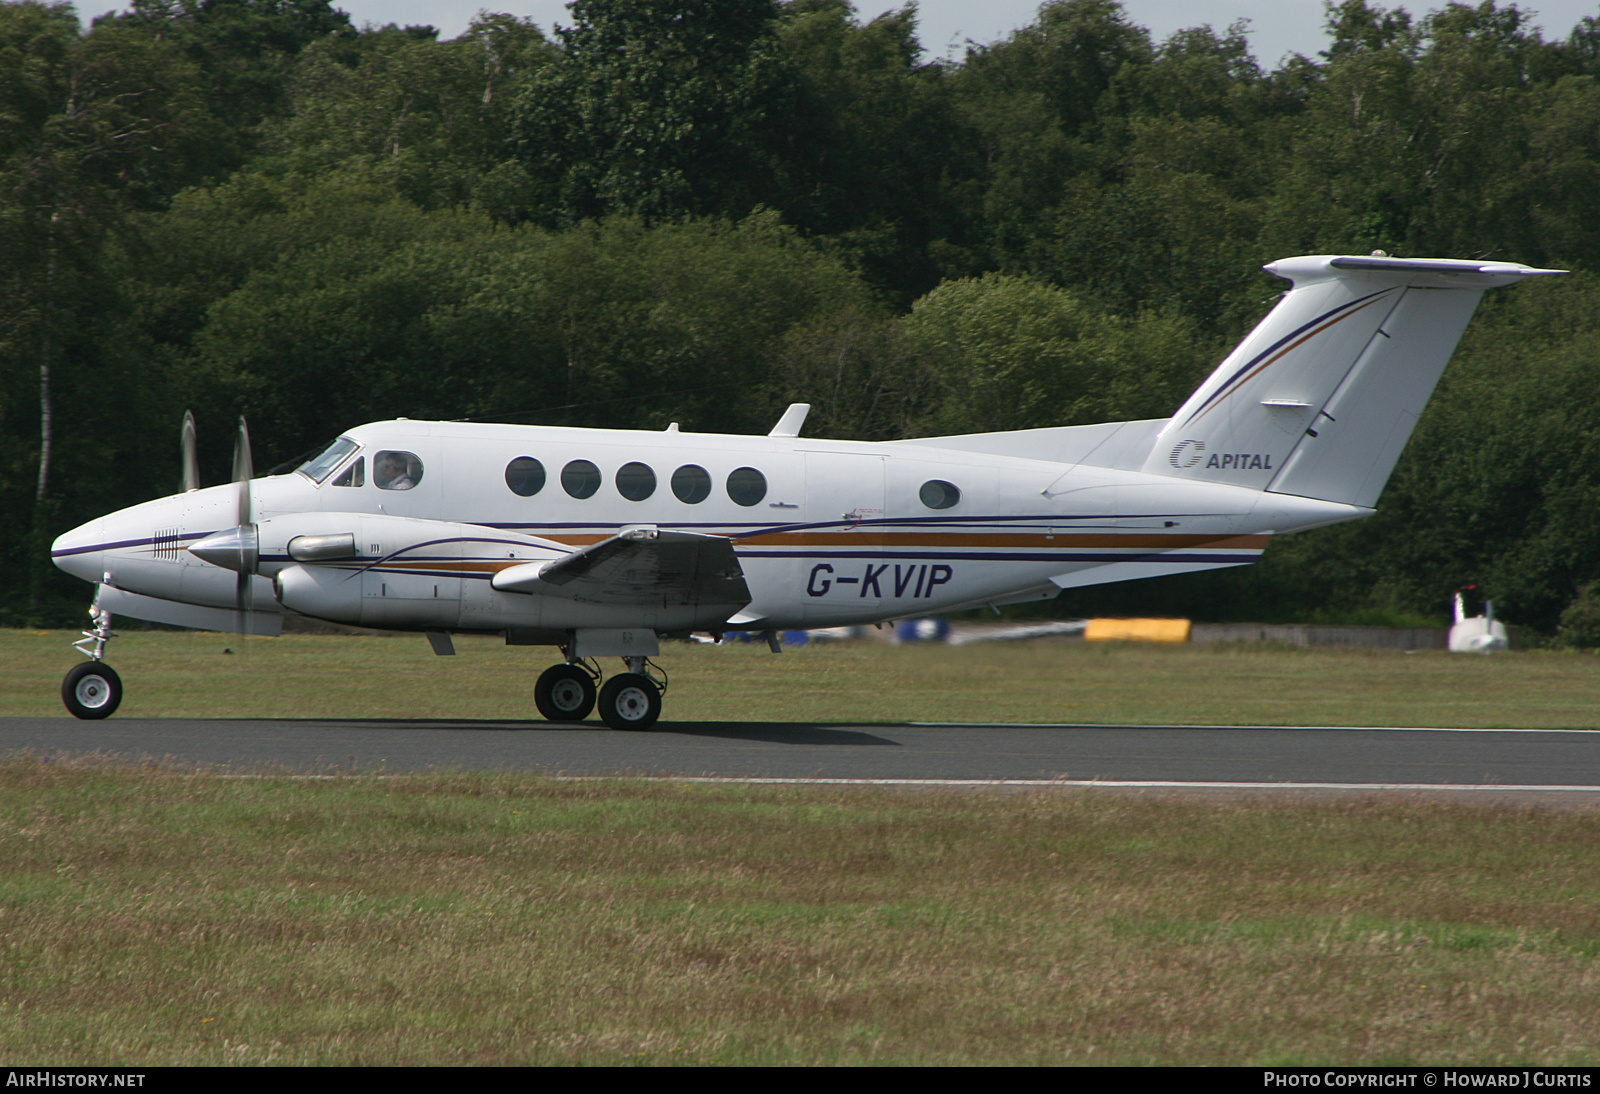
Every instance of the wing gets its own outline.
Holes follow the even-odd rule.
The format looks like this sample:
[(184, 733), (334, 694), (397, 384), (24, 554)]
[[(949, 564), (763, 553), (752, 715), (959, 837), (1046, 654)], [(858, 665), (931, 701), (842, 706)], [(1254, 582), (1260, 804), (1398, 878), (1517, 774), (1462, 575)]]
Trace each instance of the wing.
[(560, 597), (606, 605), (675, 606), (691, 605), (718, 609), (717, 621), (750, 602), (751, 596), (731, 543), (725, 537), (650, 528), (633, 529), (550, 562), (524, 564), (499, 571), (491, 581), (496, 590)]

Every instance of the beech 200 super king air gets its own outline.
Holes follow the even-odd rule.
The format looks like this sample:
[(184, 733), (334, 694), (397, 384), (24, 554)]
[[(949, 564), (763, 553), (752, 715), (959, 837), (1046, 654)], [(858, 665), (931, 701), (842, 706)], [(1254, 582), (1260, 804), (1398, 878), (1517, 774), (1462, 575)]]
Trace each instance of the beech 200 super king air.
[(806, 405), (792, 405), (767, 437), (392, 420), (357, 427), (290, 474), (254, 478), (242, 435), (233, 484), (197, 489), (191, 421), (185, 424), (185, 492), (117, 512), (62, 535), (52, 547), (56, 565), (97, 585), (81, 663), (65, 677), (63, 699), (77, 717), (106, 717), (120, 702), (122, 683), (102, 659), (114, 614), (203, 629), (276, 635), (286, 612), (359, 627), (424, 631), (438, 654), (452, 653), (451, 632), (504, 634), (508, 644), (558, 646), (563, 659), (538, 677), (534, 703), (548, 720), (579, 721), (595, 709), (600, 657), (620, 656), (627, 667), (597, 689), (601, 718), (614, 728), (648, 729), (661, 711), (658, 638), (727, 630), (776, 631), (855, 624), (1054, 597), (1063, 588), (1252, 563), (1273, 536), (1368, 516), (1483, 291), (1551, 271), (1512, 263), (1374, 257), (1293, 257), (1265, 267), (1294, 286), (1171, 418), (876, 443), (801, 439)]

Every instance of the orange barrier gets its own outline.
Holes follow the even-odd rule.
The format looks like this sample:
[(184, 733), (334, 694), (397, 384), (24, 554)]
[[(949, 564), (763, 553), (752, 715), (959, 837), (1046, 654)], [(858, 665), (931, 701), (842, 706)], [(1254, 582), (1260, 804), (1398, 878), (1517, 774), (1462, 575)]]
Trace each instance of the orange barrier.
[(1157, 619), (1139, 618), (1125, 619), (1104, 618), (1089, 620), (1084, 633), (1085, 641), (1111, 641), (1188, 642), (1190, 637), (1191, 621), (1187, 619)]

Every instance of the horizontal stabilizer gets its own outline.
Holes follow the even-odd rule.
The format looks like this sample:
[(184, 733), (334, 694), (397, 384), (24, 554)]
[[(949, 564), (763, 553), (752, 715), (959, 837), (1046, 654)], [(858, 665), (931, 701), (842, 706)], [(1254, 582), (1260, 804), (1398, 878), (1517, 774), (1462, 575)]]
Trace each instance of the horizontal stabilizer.
[(1144, 463), (1155, 437), (1168, 423), (1168, 418), (1087, 425), (1051, 427), (998, 432), (912, 439), (887, 443), (899, 446), (921, 446), (1041, 460), (1094, 467), (1136, 470)]

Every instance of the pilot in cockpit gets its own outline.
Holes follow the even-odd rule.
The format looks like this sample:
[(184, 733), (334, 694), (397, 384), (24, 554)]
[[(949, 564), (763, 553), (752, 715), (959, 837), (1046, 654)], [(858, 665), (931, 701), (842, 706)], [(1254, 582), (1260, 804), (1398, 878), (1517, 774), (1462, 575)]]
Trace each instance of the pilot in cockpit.
[(374, 475), (374, 482), (380, 489), (393, 490), (409, 490), (415, 486), (421, 475), (410, 466), (414, 459), (406, 453), (386, 451), (379, 454), (375, 464)]

